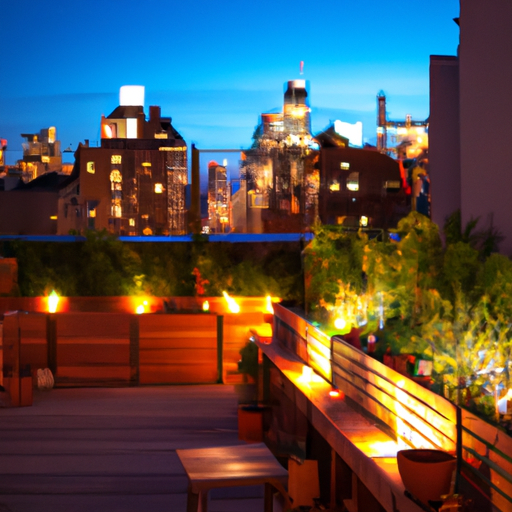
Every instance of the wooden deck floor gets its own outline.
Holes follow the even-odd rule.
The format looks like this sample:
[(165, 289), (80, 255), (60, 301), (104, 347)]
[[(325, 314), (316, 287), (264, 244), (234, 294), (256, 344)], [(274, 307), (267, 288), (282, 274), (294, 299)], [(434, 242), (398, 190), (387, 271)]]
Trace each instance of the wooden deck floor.
[[(176, 454), (176, 449), (239, 444), (237, 429), (237, 398), (233, 386), (217, 385), (116, 388), (56, 389), (46, 392), (35, 391), (33, 407), (0, 409), (0, 512), (141, 512), (186, 511), (187, 481), (184, 470)], [(258, 511), (263, 510), (263, 489), (259, 487), (216, 490), (212, 493), (209, 510), (213, 512)]]

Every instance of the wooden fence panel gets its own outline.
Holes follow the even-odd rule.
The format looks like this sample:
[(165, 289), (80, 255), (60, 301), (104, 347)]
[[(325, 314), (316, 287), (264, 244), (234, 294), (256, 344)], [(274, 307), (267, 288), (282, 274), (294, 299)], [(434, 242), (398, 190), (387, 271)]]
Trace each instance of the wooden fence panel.
[(130, 385), (132, 373), (130, 365), (130, 323), (131, 315), (123, 313), (104, 313), (80, 312), (55, 314), (57, 338), (57, 371), (55, 377), (56, 385), (62, 386), (71, 385)]
[(186, 383), (216, 383), (218, 378), (217, 357), (217, 315), (200, 314), (190, 315), (170, 314), (172, 315), (139, 315), (139, 383), (143, 384)]

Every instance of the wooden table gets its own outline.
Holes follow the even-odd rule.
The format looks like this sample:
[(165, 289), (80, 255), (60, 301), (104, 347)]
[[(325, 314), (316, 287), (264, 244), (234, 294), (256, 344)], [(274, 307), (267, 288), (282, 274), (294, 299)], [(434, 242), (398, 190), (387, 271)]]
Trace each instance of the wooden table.
[(178, 455), (185, 469), (189, 480), (187, 504), (187, 512), (197, 512), (200, 504), (202, 512), (207, 512), (207, 503), (208, 491), (213, 488), (238, 486), (265, 485), (265, 512), (271, 512), (273, 508), (273, 489), (277, 490), (288, 500), (285, 488), (288, 480), (288, 471), (282, 467), (264, 443), (243, 445), (194, 449), (177, 450)]

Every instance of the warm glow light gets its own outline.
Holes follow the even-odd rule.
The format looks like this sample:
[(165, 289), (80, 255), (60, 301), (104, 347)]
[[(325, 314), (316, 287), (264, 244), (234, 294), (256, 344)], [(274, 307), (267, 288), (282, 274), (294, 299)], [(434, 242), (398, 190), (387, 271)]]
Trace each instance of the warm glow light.
[(334, 388), (330, 390), (329, 395), (330, 397), (335, 398), (343, 398), (343, 394), (339, 389), (335, 388)]
[(227, 293), (228, 292), (223, 291), (223, 295), (228, 305), (228, 308), (231, 313), (239, 313), (240, 311), (240, 307), (233, 298), (230, 297)]
[(269, 294), (266, 298), (266, 312), (270, 314), (274, 314), (274, 310), (272, 304), (272, 299), (270, 295)]
[(338, 318), (335, 319), (334, 324), (335, 328), (341, 330), (345, 329), (347, 324), (346, 320), (343, 318), (338, 317)]
[(370, 443), (369, 447), (374, 454), (373, 457), (396, 457), (396, 454), (399, 448), (397, 443), (394, 441), (378, 441)]
[(360, 219), (360, 226), (365, 227), (369, 226), (368, 225), (368, 220), (369, 220), (367, 216), (361, 216)]
[(60, 299), (54, 289), (48, 297), (48, 312), (50, 313), (54, 313), (57, 311), (57, 307)]
[(145, 312), (145, 308), (143, 304), (141, 304), (136, 307), (136, 313), (139, 314), (143, 314)]
[(205, 300), (202, 305), (202, 310), (206, 312), (207, 311), (209, 311), (210, 307), (209, 302), (206, 300)]

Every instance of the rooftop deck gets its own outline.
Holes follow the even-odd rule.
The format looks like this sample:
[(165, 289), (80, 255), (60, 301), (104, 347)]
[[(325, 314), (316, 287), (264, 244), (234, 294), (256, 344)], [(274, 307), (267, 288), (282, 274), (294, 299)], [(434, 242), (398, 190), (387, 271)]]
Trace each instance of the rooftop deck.
[[(46, 392), (35, 391), (33, 407), (0, 409), (0, 510), (12, 512), (53, 512), (62, 511), (85, 512), (137, 512), (186, 511), (187, 478), (176, 453), (177, 449), (197, 448), (215, 445), (227, 446), (240, 444), (237, 431), (237, 397), (233, 386), (218, 385), (123, 388), (54, 389)], [(258, 487), (212, 490), (209, 511), (214, 512), (229, 512), (239, 510), (250, 512), (263, 510), (263, 487)]]

